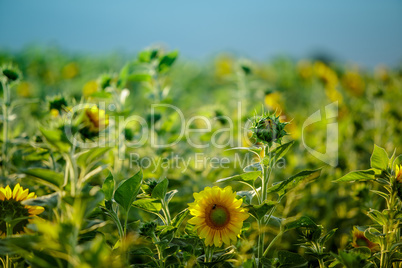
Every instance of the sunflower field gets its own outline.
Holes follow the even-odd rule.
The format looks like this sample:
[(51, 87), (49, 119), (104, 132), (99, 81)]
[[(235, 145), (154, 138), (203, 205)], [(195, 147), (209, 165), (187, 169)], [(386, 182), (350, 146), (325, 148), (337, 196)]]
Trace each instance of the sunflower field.
[(402, 242), (400, 230), (402, 218), (402, 69), (383, 66), (370, 69), (320, 58), (299, 60), (283, 57), (264, 62), (253, 61), (228, 54), (217, 55), (204, 63), (181, 59), (178, 52), (152, 46), (133, 56), (118, 54), (102, 57), (74, 55), (52, 48), (47, 49), (29, 48), (16, 53), (0, 51), (1, 152), (0, 171), (0, 267), (247, 267), (402, 267)]

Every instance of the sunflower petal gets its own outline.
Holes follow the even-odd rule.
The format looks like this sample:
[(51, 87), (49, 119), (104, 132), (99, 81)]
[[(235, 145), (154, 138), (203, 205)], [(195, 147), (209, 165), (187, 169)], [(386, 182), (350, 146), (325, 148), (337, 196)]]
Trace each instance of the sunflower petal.
[(12, 198), (12, 193), (11, 188), (7, 185), (5, 189), (5, 195), (7, 200), (10, 200), (8, 199)]
[(41, 214), (44, 210), (44, 208), (39, 206), (30, 206), (28, 210), (31, 215), (36, 215)]
[(21, 191), (21, 187), (19, 183), (17, 183), (14, 188), (13, 191), (12, 198), (15, 199), (16, 199), (16, 197), (19, 193)]
[(29, 190), (30, 189), (26, 189), (22, 191), (21, 191), (16, 198), (16, 201), (21, 201), (26, 200), (24, 199), (28, 196)]

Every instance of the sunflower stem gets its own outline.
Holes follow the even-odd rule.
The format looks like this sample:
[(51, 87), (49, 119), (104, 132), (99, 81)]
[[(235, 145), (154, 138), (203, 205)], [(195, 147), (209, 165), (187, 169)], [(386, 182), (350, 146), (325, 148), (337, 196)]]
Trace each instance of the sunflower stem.
[(214, 251), (214, 247), (212, 246), (206, 246), (205, 251), (205, 262), (210, 263), (208, 262), (212, 262), (213, 255)]
[(265, 225), (264, 220), (263, 218), (258, 221), (259, 230), (258, 245), (258, 256), (257, 254), (258, 260), (258, 267), (262, 267), (262, 263), (261, 260), (263, 256), (264, 252), (264, 248), (265, 232)]
[(163, 212), (165, 216), (167, 225), (171, 226), (171, 218), (167, 204), (164, 199), (161, 199), (162, 209)]
[(283, 232), (282, 231), (278, 233), (270, 243), (263, 254), (264, 257), (268, 254), (270, 250), (276, 241), (278, 239), (282, 236)]
[[(13, 232), (13, 228), (12, 224), (6, 221), (6, 235), (7, 237), (11, 237)], [(9, 254), (6, 254), (6, 268), (11, 268), (12, 266), (11, 259), (10, 261)]]
[(5, 82), (2, 81), (3, 95), (3, 110), (3, 140), (2, 157), (2, 161), (3, 165), (2, 166), (3, 176), (7, 176), (8, 174), (8, 139), (9, 121), (9, 117), (10, 95), (10, 90), (8, 86)]

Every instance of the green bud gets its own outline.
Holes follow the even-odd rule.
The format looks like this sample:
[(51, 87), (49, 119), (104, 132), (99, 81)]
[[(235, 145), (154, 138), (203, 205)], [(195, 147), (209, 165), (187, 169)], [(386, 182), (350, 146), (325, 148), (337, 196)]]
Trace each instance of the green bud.
[(256, 118), (252, 125), (251, 129), (253, 133), (253, 137), (258, 141), (256, 142), (261, 142), (270, 145), (274, 142), (280, 144), (281, 144), (281, 140), (284, 136), (289, 134), (284, 129), (288, 122), (280, 122), (279, 117), (274, 114), (267, 113), (263, 115)]
[(52, 100), (49, 100), (49, 108), (50, 110), (55, 109), (59, 111), (60, 112), (64, 110), (64, 108), (68, 106), (67, 102), (64, 97), (59, 96), (55, 96)]
[(100, 87), (102, 90), (106, 89), (106, 88), (111, 86), (112, 80), (112, 79), (111, 75), (107, 74), (103, 74), (105, 75), (101, 75), (98, 79), (98, 83)]
[(140, 234), (144, 236), (152, 237), (155, 236), (155, 230), (157, 226), (158, 225), (154, 222), (147, 222), (149, 223), (144, 223), (140, 228)]
[(14, 67), (11, 65), (6, 65), (0, 68), (1, 72), (0, 74), (6, 79), (8, 83), (17, 81), (18, 80), (21, 78), (21, 74), (18, 68)]

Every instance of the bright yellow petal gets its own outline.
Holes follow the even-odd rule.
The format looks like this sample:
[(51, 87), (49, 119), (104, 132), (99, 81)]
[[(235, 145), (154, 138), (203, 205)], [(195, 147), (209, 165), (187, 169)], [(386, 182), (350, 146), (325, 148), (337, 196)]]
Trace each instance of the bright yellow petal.
[(6, 198), (4, 193), (2, 192), (4, 191), (0, 191), (0, 201), (4, 201), (5, 199)]
[(26, 198), (26, 200), (33, 198), (35, 198), (35, 194), (36, 193), (32, 192), (31, 193), (30, 192)]
[(16, 199), (17, 201), (21, 201), (26, 200), (24, 199), (28, 196), (29, 190), (30, 189), (26, 189), (22, 191), (21, 191), (17, 197)]
[(28, 210), (31, 215), (36, 215), (41, 214), (44, 210), (44, 208), (39, 206), (30, 206)]
[(230, 238), (228, 232), (229, 234), (228, 230), (224, 229), (220, 232), (222, 233), (222, 238), (223, 242), (227, 245), (230, 245)]
[(214, 237), (214, 244), (216, 247), (220, 247), (222, 244), (222, 240), (220, 235), (220, 231), (216, 231)]
[(211, 229), (210, 230), (209, 228), (208, 233), (205, 240), (205, 245), (209, 246), (213, 244), (213, 239), (215, 231)]
[(205, 220), (200, 217), (193, 217), (195, 218), (190, 218), (192, 219), (188, 220), (188, 223), (195, 225), (201, 224), (205, 222)]
[(199, 236), (201, 238), (206, 238), (209, 232), (210, 228), (210, 226), (209, 228), (206, 224), (204, 227), (200, 229)]
[(15, 199), (16, 199), (17, 194), (21, 191), (21, 187), (19, 183), (17, 183), (14, 188), (13, 191), (13, 193), (12, 198)]
[(7, 200), (10, 200), (8, 199), (12, 198), (12, 192), (9, 186), (7, 185), (5, 189), (5, 195)]

